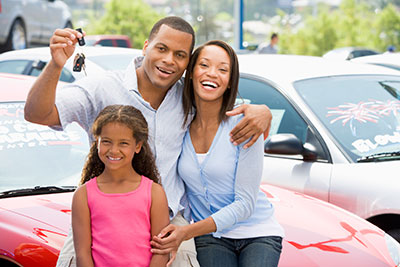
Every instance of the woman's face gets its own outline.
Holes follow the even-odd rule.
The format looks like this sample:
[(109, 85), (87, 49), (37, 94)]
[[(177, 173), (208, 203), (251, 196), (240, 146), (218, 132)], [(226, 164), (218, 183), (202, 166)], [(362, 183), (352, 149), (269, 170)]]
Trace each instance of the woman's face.
[(218, 100), (222, 100), (223, 95), (229, 85), (230, 75), (230, 59), (228, 53), (221, 47), (214, 45), (210, 45), (203, 48), (198, 57), (193, 70), (192, 80), (194, 89), (195, 98), (203, 101), (212, 102)]

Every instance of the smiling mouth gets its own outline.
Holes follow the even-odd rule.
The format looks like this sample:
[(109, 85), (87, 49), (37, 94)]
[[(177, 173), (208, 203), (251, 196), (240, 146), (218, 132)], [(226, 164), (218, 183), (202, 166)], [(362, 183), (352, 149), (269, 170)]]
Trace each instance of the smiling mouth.
[(156, 67), (161, 73), (165, 74), (170, 75), (174, 73), (174, 71), (168, 70), (160, 67)]
[(112, 158), (114, 157), (107, 156), (108, 159), (112, 161), (119, 161), (123, 158), (120, 157), (118, 158)]
[(201, 82), (202, 86), (206, 88), (212, 89), (216, 89), (218, 86), (218, 84), (214, 82), (208, 81), (205, 81)]

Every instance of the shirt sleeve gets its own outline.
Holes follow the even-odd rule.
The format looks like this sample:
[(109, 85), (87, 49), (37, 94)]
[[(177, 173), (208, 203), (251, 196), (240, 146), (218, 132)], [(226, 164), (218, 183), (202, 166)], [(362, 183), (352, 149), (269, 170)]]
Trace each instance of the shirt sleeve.
[(56, 100), (55, 102), (59, 115), (61, 126), (50, 127), (56, 130), (63, 130), (69, 124), (76, 121), (86, 132), (90, 133), (90, 125), (92, 125), (94, 118), (98, 112), (101, 101), (98, 96), (98, 84), (91, 79), (87, 78), (84, 78), (75, 83), (64, 86), (56, 91)]
[(244, 144), (239, 145), (238, 161), (236, 171), (234, 194), (234, 201), (230, 204), (224, 207), (212, 215), (211, 216), (216, 224), (217, 230), (214, 236), (216, 237), (220, 237), (223, 230), (231, 227), (237, 223), (245, 220), (251, 216), (255, 208), (256, 203), (262, 176), (263, 164), (263, 155), (264, 157), (263, 146), (264, 142), (262, 134), (255, 143), (249, 148), (243, 149)]

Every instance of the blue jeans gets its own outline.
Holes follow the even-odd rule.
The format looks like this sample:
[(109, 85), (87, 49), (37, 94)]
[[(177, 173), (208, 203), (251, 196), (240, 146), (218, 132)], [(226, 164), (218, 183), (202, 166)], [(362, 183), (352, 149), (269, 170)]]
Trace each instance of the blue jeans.
[(282, 238), (277, 236), (260, 237), (244, 239), (215, 238), (211, 235), (204, 235), (195, 238), (197, 257), (201, 267), (276, 267), (278, 264), (282, 248)]

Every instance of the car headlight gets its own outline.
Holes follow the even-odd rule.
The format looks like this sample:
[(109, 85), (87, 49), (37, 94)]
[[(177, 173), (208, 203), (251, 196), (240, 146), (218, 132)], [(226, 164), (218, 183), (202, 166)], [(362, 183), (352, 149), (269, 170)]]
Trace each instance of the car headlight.
[(400, 245), (394, 238), (389, 235), (385, 233), (385, 238), (386, 242), (390, 255), (394, 262), (396, 266), (400, 266)]

